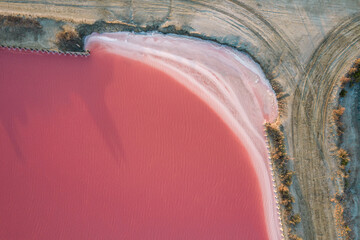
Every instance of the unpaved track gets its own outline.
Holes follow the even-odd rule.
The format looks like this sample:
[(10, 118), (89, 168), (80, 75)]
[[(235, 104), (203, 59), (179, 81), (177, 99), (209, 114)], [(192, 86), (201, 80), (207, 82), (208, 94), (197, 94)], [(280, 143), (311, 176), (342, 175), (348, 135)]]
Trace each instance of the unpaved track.
[[(273, 1), (269, 0), (253, 1), (249, 0), (237, 1), (200, 0), (196, 1), (166, 0), (153, 1), (149, 0), (103, 1), (95, 1), (35, 0), (31, 2), (21, 1), (0, 1), (0, 14), (20, 14), (43, 18), (45, 35), (37, 36), (39, 48), (43, 47), (56, 48), (54, 39), (57, 32), (63, 24), (70, 23), (76, 27), (82, 24), (91, 24), (99, 20), (124, 24), (128, 26), (150, 27), (161, 31), (173, 25), (175, 32), (183, 30), (192, 35), (215, 40), (248, 52), (263, 68), (268, 78), (280, 84), (285, 95), (286, 106), (282, 115), (286, 137), (288, 141), (288, 148), (296, 173), (293, 184), (296, 202), (296, 209), (300, 210), (302, 221), (298, 229), (304, 239), (337, 239), (332, 206), (330, 200), (338, 186), (330, 179), (337, 167), (329, 155), (326, 131), (327, 120), (330, 113), (328, 107), (338, 79), (346, 72), (354, 58), (360, 54), (359, 40), (360, 36), (360, 15), (353, 15), (356, 11), (360, 12), (360, 4), (353, 0), (333, 1), (315, 1), (291, 0)], [(12, 45), (27, 46), (32, 38), (9, 41)], [(51, 26), (47, 24), (55, 20)], [(0, 44), (7, 45), (7, 41)]]
[(334, 163), (329, 155), (329, 146), (326, 145), (326, 127), (329, 113), (328, 104), (330, 103), (331, 95), (341, 76), (343, 76), (354, 60), (360, 53), (360, 15), (356, 15), (345, 20), (334, 29), (328, 35), (314, 53), (309, 62), (306, 68), (306, 74), (296, 89), (292, 109), (291, 126), (292, 128), (293, 150), (295, 161), (295, 169), (301, 188), (308, 191), (302, 191), (304, 197), (302, 202), (311, 214), (311, 219), (305, 220), (313, 223), (313, 229), (308, 229), (307, 232), (316, 234), (318, 239), (336, 239), (335, 224), (331, 211), (324, 211), (333, 208), (330, 199), (338, 189), (336, 183), (330, 179), (334, 174), (338, 166)]

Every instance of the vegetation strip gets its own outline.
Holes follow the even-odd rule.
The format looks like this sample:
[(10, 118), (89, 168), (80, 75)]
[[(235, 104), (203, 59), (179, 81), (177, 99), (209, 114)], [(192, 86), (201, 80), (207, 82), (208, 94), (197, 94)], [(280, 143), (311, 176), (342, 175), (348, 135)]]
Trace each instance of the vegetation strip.
[(290, 191), (290, 188), (292, 184), (292, 176), (295, 173), (289, 170), (289, 158), (287, 154), (284, 139), (284, 135), (281, 129), (281, 124), (279, 118), (276, 122), (272, 123), (267, 123), (265, 124), (267, 135), (270, 139), (270, 150), (272, 166), (274, 166), (276, 173), (279, 178), (278, 187), (277, 187), (280, 198), (280, 204), (282, 207), (282, 220), (284, 225), (285, 223), (288, 230), (288, 238), (292, 240), (301, 240), (302, 238), (298, 237), (295, 232), (295, 226), (301, 222), (301, 218), (299, 213), (294, 213), (292, 204), (296, 201), (295, 200)]
[[(343, 183), (343, 192), (337, 192), (332, 200), (335, 205), (335, 212), (334, 212), (339, 230), (338, 232), (338, 236), (347, 239), (352, 239), (351, 230), (348, 217), (346, 213), (350, 209), (345, 209), (345, 202), (347, 198), (347, 193), (349, 193), (349, 178), (351, 171), (347, 166), (350, 161), (350, 155), (346, 149), (339, 147), (336, 152), (336, 155), (338, 159), (338, 163), (339, 169), (338, 174), (341, 178)], [(342, 98), (346, 97), (349, 89), (360, 82), (360, 58), (357, 58), (349, 70), (340, 80), (340, 88), (339, 97)], [(345, 128), (342, 117), (346, 109), (339, 104), (337, 108), (333, 110), (332, 117), (335, 123), (336, 127), (337, 134), (339, 138), (339, 146), (343, 140)]]

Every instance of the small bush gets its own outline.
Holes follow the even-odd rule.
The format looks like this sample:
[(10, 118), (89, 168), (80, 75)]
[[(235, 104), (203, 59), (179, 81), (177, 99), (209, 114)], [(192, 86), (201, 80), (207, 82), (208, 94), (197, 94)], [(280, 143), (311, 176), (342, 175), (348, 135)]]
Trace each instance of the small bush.
[(360, 70), (358, 67), (358, 70), (354, 73), (352, 75), (353, 80), (356, 82), (360, 82)]
[(351, 67), (348, 72), (349, 75), (351, 75), (355, 73), (355, 71), (356, 73), (358, 69), (355, 67)]
[(301, 240), (303, 239), (294, 234), (289, 234), (289, 239), (292, 240)]
[(290, 186), (292, 183), (292, 178), (293, 172), (288, 172), (285, 174), (284, 175), (281, 180), (282, 180), (282, 181), (285, 185)]
[(341, 78), (340, 81), (341, 87), (343, 87), (347, 84), (351, 82), (351, 78), (347, 77), (346, 78), (345, 76)]
[(340, 163), (342, 167), (344, 167), (348, 164), (350, 160), (349, 155), (346, 150), (342, 149), (339, 149), (338, 152), (338, 157), (339, 157), (341, 162)]
[(280, 187), (278, 188), (279, 192), (283, 195), (281, 196), (288, 196), (289, 194), (289, 188), (288, 187), (284, 185), (280, 185)]
[(296, 215), (292, 215), (290, 218), (289, 223), (293, 225), (295, 225), (301, 222), (301, 218), (299, 214), (294, 214)]
[(287, 204), (285, 207), (285, 208), (287, 212), (291, 212), (293, 208), (292, 205), (293, 204)]
[(64, 27), (63, 25), (63, 30), (57, 33), (56, 38), (56, 43), (61, 51), (68, 51), (75, 52), (82, 51), (82, 41), (78, 33), (73, 27), (66, 25)]
[(345, 108), (340, 106), (338, 109), (334, 109), (333, 112), (333, 117), (335, 121), (335, 122), (339, 123), (340, 119), (343, 114), (345, 110)]

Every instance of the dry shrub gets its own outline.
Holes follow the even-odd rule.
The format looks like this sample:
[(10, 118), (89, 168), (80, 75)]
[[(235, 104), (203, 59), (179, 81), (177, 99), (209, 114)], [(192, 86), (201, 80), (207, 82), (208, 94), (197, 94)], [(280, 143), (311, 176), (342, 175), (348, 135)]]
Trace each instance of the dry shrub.
[(284, 195), (289, 195), (289, 188), (286, 186), (282, 184), (281, 184), (278, 189), (281, 194)]
[(63, 30), (57, 33), (56, 38), (56, 43), (61, 51), (71, 51), (73, 52), (82, 51), (82, 41), (78, 33), (74, 27), (68, 25), (64, 25), (66, 26), (62, 26)]
[(339, 167), (343, 168), (347, 165), (350, 160), (349, 155), (347, 151), (341, 148), (340, 148), (337, 153), (338, 153), (338, 158), (339, 156), (341, 166)]
[(341, 106), (338, 107), (340, 108), (333, 110), (332, 116), (335, 122), (337, 129), (336, 129), (338, 137), (344, 133), (344, 130), (343, 123), (340, 121), (343, 114), (345, 110), (345, 108)]
[[(281, 199), (280, 203), (285, 206), (291, 205), (295, 201), (293, 197), (290, 192), (289, 188), (286, 186), (282, 184), (281, 184), (278, 189), (279, 193), (280, 193)], [(287, 213), (285, 214), (290, 215), (290, 212), (288, 211), (285, 212)], [(292, 210), (292, 207), (291, 208)]]
[(62, 27), (63, 29), (63, 31), (59, 32), (56, 36), (58, 41), (61, 40), (66, 40), (66, 41), (70, 40), (79, 36), (75, 29), (73, 27), (66, 25)]
[(338, 199), (337, 201), (337, 197), (336, 195), (334, 199), (335, 207), (334, 212), (335, 222), (337, 226), (337, 233), (339, 238), (344, 239), (349, 239), (349, 233), (351, 230), (349, 226), (346, 223), (344, 219), (344, 208), (340, 203)]
[(343, 87), (347, 84), (350, 83), (351, 79), (351, 78), (343, 76), (340, 80), (341, 87)]
[(291, 228), (288, 235), (288, 236), (290, 240), (302, 240), (302, 238), (298, 237), (296, 234), (292, 233)]
[(349, 75), (351, 75), (355, 73), (358, 69), (355, 67), (351, 67), (348, 72)]
[(354, 65), (355, 67), (359, 68), (360, 64), (360, 58), (359, 58), (355, 60)]
[(275, 92), (278, 103), (279, 114), (281, 115), (285, 111), (286, 107), (286, 98), (290, 95), (286, 93), (281, 85), (277, 80), (273, 79), (274, 80), (270, 81), (272, 88)]
[(289, 239), (292, 240), (301, 240), (303, 239), (294, 234), (289, 234)]
[(332, 116), (336, 123), (340, 123), (339, 121), (345, 110), (345, 108), (340, 106), (339, 107), (338, 109), (334, 109), (333, 112)]
[(41, 29), (42, 27), (38, 20), (33, 18), (29, 18), (17, 16), (0, 16), (0, 22), (3, 27), (20, 27), (24, 28)]
[(295, 225), (301, 222), (301, 218), (299, 214), (294, 214), (296, 215), (292, 215), (290, 218), (289, 223), (293, 225)]
[[(348, 71), (347, 74), (340, 79), (340, 87), (343, 88), (344, 88), (348, 83), (351, 88), (355, 82), (360, 82), (360, 58), (359, 58), (355, 60), (352, 66)], [(346, 94), (346, 92), (342, 91), (340, 93), (340, 97), (344, 97)]]
[(281, 177), (281, 180), (285, 185), (290, 186), (292, 183), (292, 178), (293, 172), (291, 171), (289, 171)]
[(356, 82), (360, 82), (360, 68), (358, 67), (356, 71), (351, 75), (352, 81), (358, 83)]

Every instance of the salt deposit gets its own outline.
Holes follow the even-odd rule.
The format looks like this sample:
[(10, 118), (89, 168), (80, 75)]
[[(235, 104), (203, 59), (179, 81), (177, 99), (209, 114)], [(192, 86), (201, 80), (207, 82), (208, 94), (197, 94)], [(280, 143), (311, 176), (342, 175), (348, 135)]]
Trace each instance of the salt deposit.
[(109, 34), (93, 34), (87, 38), (85, 46), (92, 53), (87, 58), (1, 48), (0, 56), (0, 192), (0, 238), (8, 239), (52, 239), (56, 237), (67, 239), (279, 239), (281, 235), (263, 128), (264, 121), (273, 121), (277, 115), (275, 96), (259, 67), (249, 57), (230, 48), (195, 39), (168, 35), (150, 34), (113, 33)]

